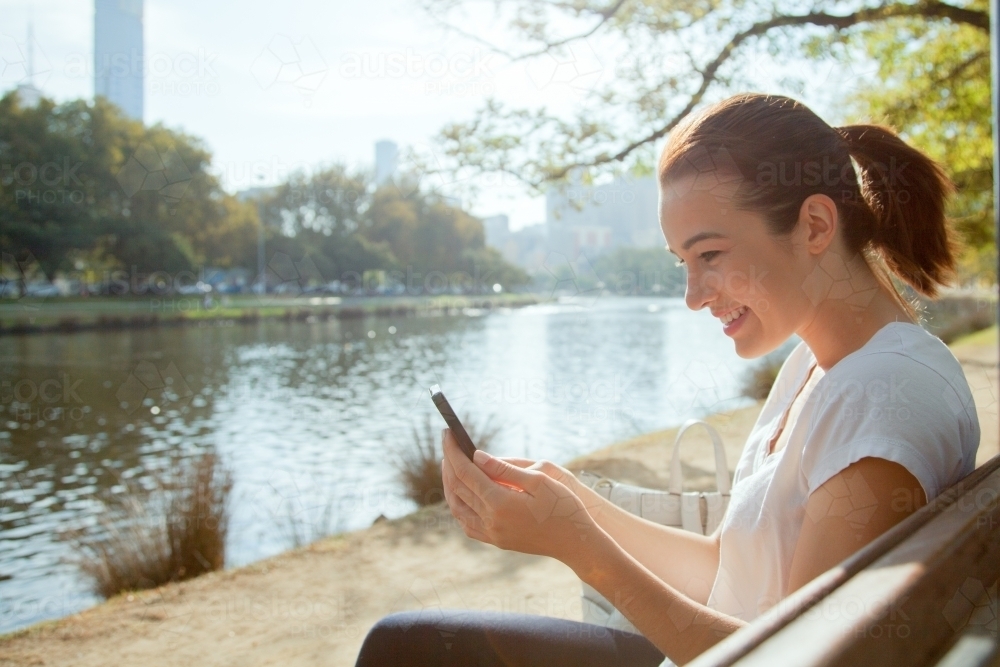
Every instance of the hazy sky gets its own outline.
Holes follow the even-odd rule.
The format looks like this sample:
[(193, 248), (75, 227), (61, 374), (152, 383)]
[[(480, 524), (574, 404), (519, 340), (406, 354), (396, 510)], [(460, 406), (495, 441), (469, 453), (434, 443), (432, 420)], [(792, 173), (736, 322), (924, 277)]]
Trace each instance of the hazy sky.
[[(276, 183), (295, 168), (315, 169), (331, 160), (369, 168), (374, 162), (374, 142), (382, 138), (428, 150), (431, 138), (447, 121), (468, 119), (489, 94), (511, 105), (569, 111), (589, 88), (614, 77), (615, 60), (584, 42), (575, 49), (571, 64), (542, 59), (528, 64), (510, 63), (468, 39), (442, 32), (409, 0), (335, 0), (212, 2), (188, 0), (145, 0), (145, 123), (161, 123), (201, 138), (214, 155), (213, 167), (231, 193), (255, 185)], [(0, 55), (25, 44), (29, 17), (34, 25), (36, 84), (48, 95), (60, 100), (92, 96), (93, 2), (84, 0), (0, 0)], [(544, 199), (524, 196), (513, 184), (497, 183), (486, 188), (471, 208), (477, 215), (508, 213), (513, 229), (544, 220)], [(5, 91), (20, 82), (19, 68), (8, 67), (0, 73), (0, 87)], [(481, 24), (476, 33), (502, 42), (503, 33), (488, 34), (489, 24)]]

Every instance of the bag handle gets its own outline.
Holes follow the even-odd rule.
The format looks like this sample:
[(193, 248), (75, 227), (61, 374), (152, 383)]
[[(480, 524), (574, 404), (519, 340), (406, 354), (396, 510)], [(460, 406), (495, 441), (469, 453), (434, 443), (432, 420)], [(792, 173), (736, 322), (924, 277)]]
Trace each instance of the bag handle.
[(679, 451), (680, 440), (689, 427), (699, 424), (703, 425), (707, 430), (713, 443), (716, 466), (716, 479), (718, 492), (724, 494), (730, 494), (730, 481), (725, 452), (721, 438), (716, 429), (710, 424), (700, 419), (688, 419), (682, 425), (678, 431), (674, 442), (669, 475), (668, 488), (671, 493), (681, 494), (683, 485)]

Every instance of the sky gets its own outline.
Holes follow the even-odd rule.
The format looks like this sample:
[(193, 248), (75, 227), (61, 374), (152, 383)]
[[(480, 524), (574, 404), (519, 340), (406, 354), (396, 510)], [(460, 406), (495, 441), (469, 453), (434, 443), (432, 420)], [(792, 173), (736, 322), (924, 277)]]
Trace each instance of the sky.
[[(187, 0), (145, 0), (145, 120), (199, 137), (213, 154), (213, 169), (228, 192), (278, 183), (294, 170), (313, 171), (337, 161), (355, 168), (373, 168), (375, 142), (384, 138), (425, 152), (433, 150), (432, 138), (447, 122), (468, 120), (490, 94), (509, 105), (569, 112), (590, 89), (614, 77), (615, 61), (585, 41), (575, 48), (568, 61), (560, 62), (548, 56), (528, 62), (512, 63), (471, 39), (443, 31), (411, 0), (324, 0), (215, 2)], [(0, 0), (0, 55), (7, 59), (26, 43), (29, 20), (34, 29), (35, 85), (57, 101), (93, 96), (93, 2), (85, 0)], [(512, 230), (545, 220), (544, 198), (530, 196), (510, 177), (488, 181), (476, 200), (465, 202), (476, 215), (508, 214)], [(518, 42), (482, 17), (470, 16), (461, 24), (494, 43), (513, 48)], [(24, 71), (8, 63), (0, 73), (0, 91), (20, 84)]]

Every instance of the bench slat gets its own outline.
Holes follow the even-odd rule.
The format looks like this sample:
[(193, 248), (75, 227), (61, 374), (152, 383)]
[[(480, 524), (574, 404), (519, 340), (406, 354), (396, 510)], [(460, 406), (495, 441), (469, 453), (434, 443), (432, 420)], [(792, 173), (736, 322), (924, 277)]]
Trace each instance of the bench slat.
[(922, 665), (941, 656), (968, 621), (963, 588), (983, 590), (993, 585), (1000, 571), (1000, 472), (996, 470), (891, 550), (829, 594), (826, 598), (755, 648), (736, 664), (743, 666), (784, 664), (829, 666), (836, 665), (881, 664)]
[(972, 630), (964, 633), (952, 649), (934, 667), (1000, 667), (1000, 644), (995, 636), (981, 631)]
[(718, 643), (689, 664), (693, 667), (721, 667), (734, 664), (854, 576), (883, 556), (944, 511), (985, 479), (1000, 470), (1000, 455), (997, 455), (976, 469), (966, 477), (944, 491), (927, 504), (843, 561), (837, 566), (820, 575), (765, 612), (752, 623)]

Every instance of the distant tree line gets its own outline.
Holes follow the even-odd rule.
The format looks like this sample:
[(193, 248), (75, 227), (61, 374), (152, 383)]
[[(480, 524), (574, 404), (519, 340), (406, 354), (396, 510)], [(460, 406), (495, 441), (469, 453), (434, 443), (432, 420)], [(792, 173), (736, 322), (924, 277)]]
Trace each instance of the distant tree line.
[(425, 286), (454, 285), (456, 275), (490, 289), (496, 282), (509, 289), (529, 282), (526, 272), (507, 263), (497, 251), (485, 246), (481, 221), (439, 196), (424, 191), (416, 179), (406, 175), (377, 189), (366, 172), (352, 173), (340, 165), (311, 174), (297, 173), (255, 199), (242, 200), (226, 192), (211, 170), (211, 155), (198, 138), (158, 125), (149, 127), (127, 117), (103, 98), (56, 103), (44, 98), (35, 106), (23, 105), (14, 90), (0, 98), (0, 240), (5, 274), (14, 266), (17, 271), (41, 273), (50, 279), (60, 273), (95, 279), (115, 270), (141, 274), (191, 272), (201, 267), (244, 268), (254, 275), (258, 267), (258, 239), (263, 225), (267, 264), (279, 253), (297, 266), (311, 269), (297, 277), (323, 283), (371, 271), (382, 272), (415, 293)]

